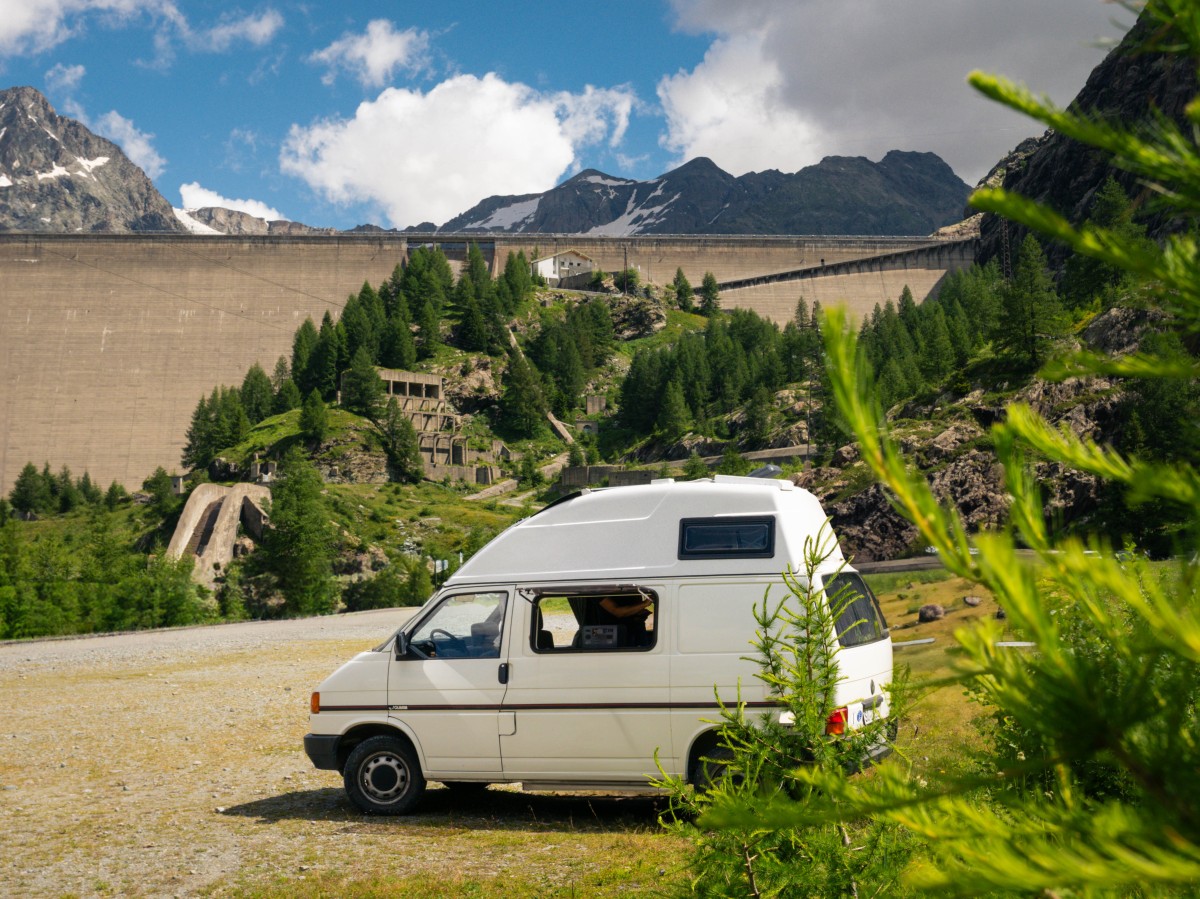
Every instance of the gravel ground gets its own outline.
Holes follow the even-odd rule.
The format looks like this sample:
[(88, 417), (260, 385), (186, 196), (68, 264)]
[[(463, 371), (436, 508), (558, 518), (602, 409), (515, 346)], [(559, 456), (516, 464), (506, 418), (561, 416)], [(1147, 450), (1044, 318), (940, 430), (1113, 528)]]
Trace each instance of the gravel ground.
[(5, 821), (0, 858), (0, 896), (122, 895), (151, 896), (214, 894), (288, 884), (289, 892), (306, 893), (303, 885), (365, 875), (386, 880), (453, 871), (455, 877), (490, 877), (514, 867), (555, 891), (585, 877), (599, 847), (640, 852), (641, 841), (674, 841), (654, 832), (655, 800), (533, 795), (502, 787), (473, 798), (433, 787), (415, 815), (396, 820), (361, 817), (345, 798), (338, 773), (314, 770), (302, 750), (310, 691), (322, 678), (355, 653), (378, 644), (409, 617), (412, 610), (385, 610), (326, 618), (248, 623), (80, 639), (0, 645), (0, 694), (6, 702), (0, 729), (0, 805)]

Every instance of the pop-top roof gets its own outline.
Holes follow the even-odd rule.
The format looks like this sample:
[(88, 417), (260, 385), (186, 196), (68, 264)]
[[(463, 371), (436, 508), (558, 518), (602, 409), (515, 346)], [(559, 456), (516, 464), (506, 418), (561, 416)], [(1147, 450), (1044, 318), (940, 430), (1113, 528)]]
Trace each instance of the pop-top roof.
[[(788, 481), (717, 475), (714, 479), (684, 482), (657, 480), (647, 485), (587, 490), (551, 505), (507, 529), (463, 565), (448, 581), (449, 586), (549, 581), (634, 580), (649, 578), (781, 573), (789, 566), (802, 571), (805, 539), (827, 539), (831, 555), (822, 567), (835, 567), (842, 562), (842, 553), (825, 526), (826, 516), (815, 496)], [(723, 518), (770, 519), (773, 554), (754, 553), (754, 557), (710, 558), (681, 553), (681, 521)]]

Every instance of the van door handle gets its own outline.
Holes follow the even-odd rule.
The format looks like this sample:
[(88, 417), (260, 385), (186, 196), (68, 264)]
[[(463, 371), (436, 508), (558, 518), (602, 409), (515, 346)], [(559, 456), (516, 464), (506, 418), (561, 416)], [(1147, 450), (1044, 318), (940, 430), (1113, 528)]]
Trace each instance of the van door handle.
[(500, 684), (507, 684), (509, 679), (510, 671), (510, 667), (509, 663), (500, 663), (498, 671), (498, 680)]

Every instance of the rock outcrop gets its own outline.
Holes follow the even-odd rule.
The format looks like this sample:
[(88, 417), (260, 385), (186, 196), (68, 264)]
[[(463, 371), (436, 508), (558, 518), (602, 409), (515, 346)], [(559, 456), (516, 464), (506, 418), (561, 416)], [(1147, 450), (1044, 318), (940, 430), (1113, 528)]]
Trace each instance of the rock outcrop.
[(201, 207), (203, 208), (185, 210), (189, 217), (216, 232), (229, 235), (260, 235), (283, 236), (315, 234), (332, 234), (337, 233), (335, 229), (327, 228), (317, 228), (300, 223), (286, 220), (268, 220), (240, 211), (217, 207)]

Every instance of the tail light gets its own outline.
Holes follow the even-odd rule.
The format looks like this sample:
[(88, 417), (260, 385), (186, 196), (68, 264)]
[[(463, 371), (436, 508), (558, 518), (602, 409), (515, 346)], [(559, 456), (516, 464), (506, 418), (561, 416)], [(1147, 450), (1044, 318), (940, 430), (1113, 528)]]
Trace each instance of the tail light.
[(843, 735), (846, 731), (848, 716), (848, 711), (846, 707), (841, 707), (832, 711), (828, 717), (826, 723), (825, 731), (826, 735)]
[(320, 692), (312, 692), (310, 699), (310, 710), (312, 714), (318, 714), (320, 711)]

